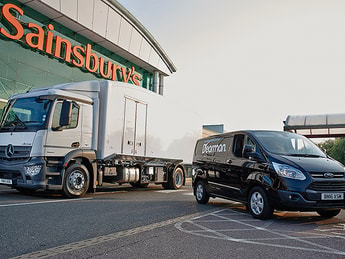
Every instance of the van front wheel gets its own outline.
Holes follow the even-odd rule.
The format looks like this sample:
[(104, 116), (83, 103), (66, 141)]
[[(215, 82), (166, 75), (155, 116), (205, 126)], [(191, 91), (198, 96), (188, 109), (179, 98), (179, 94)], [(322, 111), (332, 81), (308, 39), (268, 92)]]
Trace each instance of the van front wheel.
[(261, 219), (268, 219), (272, 217), (274, 209), (273, 208), (270, 203), (266, 193), (264, 189), (259, 186), (255, 186), (250, 192), (248, 199), (248, 207), (250, 212), (254, 218)]
[(198, 181), (196, 185), (195, 186), (195, 193), (196, 201), (201, 204), (206, 204), (209, 200), (210, 197), (206, 190), (206, 183), (203, 181)]

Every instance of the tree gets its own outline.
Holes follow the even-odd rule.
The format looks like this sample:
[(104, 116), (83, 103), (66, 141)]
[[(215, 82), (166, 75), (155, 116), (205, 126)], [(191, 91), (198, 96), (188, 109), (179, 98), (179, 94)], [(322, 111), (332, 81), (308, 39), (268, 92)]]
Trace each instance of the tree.
[(325, 150), (329, 156), (342, 163), (343, 164), (345, 164), (345, 138), (338, 138), (334, 140), (331, 139), (326, 141), (319, 144), (318, 145), (321, 149)]

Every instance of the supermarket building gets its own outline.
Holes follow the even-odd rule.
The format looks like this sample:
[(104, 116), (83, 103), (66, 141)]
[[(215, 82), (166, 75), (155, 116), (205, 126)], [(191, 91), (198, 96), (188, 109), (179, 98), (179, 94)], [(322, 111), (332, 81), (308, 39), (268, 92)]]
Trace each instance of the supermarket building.
[(145, 27), (119, 3), (113, 0), (0, 0), (1, 15), (0, 28), (0, 100), (7, 100), (12, 94), (25, 92), (31, 89), (69, 82), (102, 79), (127, 82), (163, 95), (164, 83), (164, 78), (176, 71), (176, 67), (158, 43)]

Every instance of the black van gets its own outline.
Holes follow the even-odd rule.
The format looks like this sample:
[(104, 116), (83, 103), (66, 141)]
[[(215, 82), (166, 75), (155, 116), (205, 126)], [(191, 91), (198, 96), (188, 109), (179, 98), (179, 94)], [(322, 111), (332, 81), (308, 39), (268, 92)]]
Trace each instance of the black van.
[(272, 216), (274, 210), (315, 211), (323, 217), (329, 218), (337, 215), (345, 205), (344, 195), (345, 191), (345, 170), (343, 165), (326, 155), (314, 144), (308, 139), (303, 136), (288, 132), (257, 130), (244, 131), (227, 133), (204, 138), (197, 141), (193, 159), (193, 191), (198, 203), (206, 204), (210, 197), (219, 197), (242, 202), (246, 204), (248, 209), (254, 218), (267, 219)]

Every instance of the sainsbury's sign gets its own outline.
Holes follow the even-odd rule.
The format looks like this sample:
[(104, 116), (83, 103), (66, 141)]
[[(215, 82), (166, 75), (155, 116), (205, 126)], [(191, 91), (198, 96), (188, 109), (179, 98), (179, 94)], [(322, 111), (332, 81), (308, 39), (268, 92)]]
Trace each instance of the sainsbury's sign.
[(24, 11), (16, 5), (8, 3), (3, 5), (1, 9), (3, 19), (8, 23), (9, 28), (0, 27), (0, 34), (10, 39), (24, 42), (32, 48), (53, 56), (60, 59), (64, 59), (64, 61), (72, 64), (77, 67), (84, 68), (89, 72), (98, 74), (104, 78), (116, 81), (120, 81), (117, 77), (117, 71), (119, 71), (123, 82), (128, 82), (131, 80), (134, 84), (139, 86), (142, 78), (139, 74), (135, 73), (135, 68), (133, 67), (127, 71), (126, 67), (115, 64), (110, 61), (105, 62), (103, 57), (98, 58), (96, 54), (92, 52), (91, 44), (86, 44), (85, 48), (78, 45), (73, 46), (69, 40), (60, 37), (53, 34), (54, 27), (51, 23), (46, 26), (46, 31), (40, 26), (34, 23), (27, 23), (26, 26), (32, 31), (25, 34), (22, 22), (18, 21), (11, 13), (11, 9), (15, 10), (19, 15), (23, 15)]

